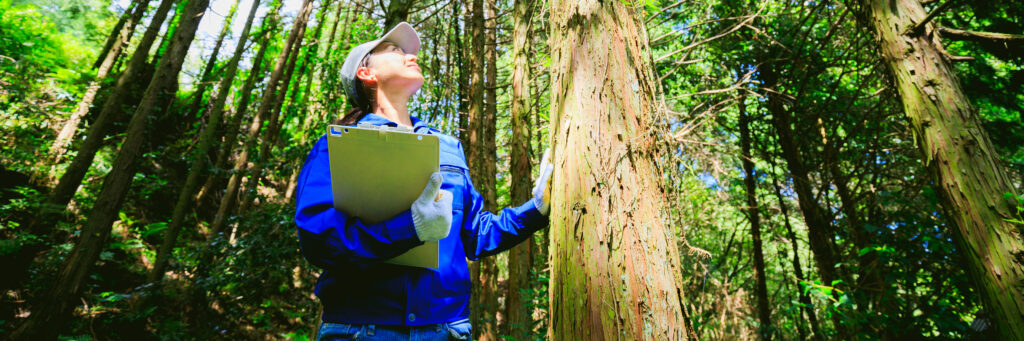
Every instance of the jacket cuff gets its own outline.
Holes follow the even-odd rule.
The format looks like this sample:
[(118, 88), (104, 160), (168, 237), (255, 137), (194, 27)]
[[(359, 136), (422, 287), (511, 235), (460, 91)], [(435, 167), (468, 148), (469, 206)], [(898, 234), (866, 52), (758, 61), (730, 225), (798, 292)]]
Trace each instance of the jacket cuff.
[(547, 227), (549, 223), (549, 217), (541, 213), (535, 204), (533, 199), (527, 200), (528, 201), (521, 206), (514, 208), (521, 218), (523, 226), (528, 230), (532, 232)]
[(385, 221), (384, 224), (388, 235), (393, 242), (401, 242), (412, 241), (419, 243), (420, 241), (415, 231), (415, 227), (411, 210), (407, 210)]

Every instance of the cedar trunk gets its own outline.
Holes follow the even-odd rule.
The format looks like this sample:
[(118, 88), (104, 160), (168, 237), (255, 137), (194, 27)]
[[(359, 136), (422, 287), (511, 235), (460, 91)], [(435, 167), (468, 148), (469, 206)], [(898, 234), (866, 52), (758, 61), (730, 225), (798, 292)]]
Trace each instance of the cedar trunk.
[(212, 145), (217, 127), (220, 122), (227, 96), (236, 75), (238, 63), (244, 51), (255, 14), (259, 6), (259, 0), (255, 0), (248, 15), (246, 23), (235, 49), (234, 54), (226, 66), (226, 73), (220, 82), (211, 111), (209, 123), (203, 131), (199, 139), (199, 147), (193, 154), (193, 158), (185, 184), (179, 193), (173, 212), (171, 221), (164, 234), (164, 239), (158, 251), (154, 265), (148, 276), (149, 283), (162, 280), (167, 263), (175, 244), (187, 210), (191, 207), (192, 193), (198, 185), (201, 174), (205, 172), (207, 165), (207, 153)]
[(90, 126), (85, 139), (79, 148), (76, 156), (48, 197), (46, 204), (56, 210), (63, 210), (67, 205), (80, 185), (86, 173), (92, 164), (95, 155), (101, 146), (109, 126), (123, 114), (126, 108), (122, 108), (123, 101), (134, 86), (133, 81), (142, 81), (148, 83), (149, 79), (140, 80), (137, 74), (142, 71), (147, 60), (149, 51), (152, 46), (169, 11), (175, 0), (163, 0), (152, 18), (149, 26), (133, 55), (131, 60), (119, 78), (112, 92), (107, 98), (101, 111), (94, 122)]
[(883, 57), (901, 97), (904, 109), (923, 154), (943, 206), (953, 224), (953, 234), (967, 265), (967, 269), (1002, 340), (1024, 340), (1024, 266), (1024, 241), (1022, 227), (1007, 220), (1020, 218), (1015, 209), (1016, 202), (1003, 196), (1014, 191), (997, 153), (981, 123), (977, 110), (966, 96), (939, 40), (939, 35), (932, 24), (923, 25), (918, 32), (912, 29), (928, 15), (920, 2), (909, 0), (862, 0), (853, 2), (859, 5), (862, 22), (873, 30)]
[(249, 147), (255, 143), (263, 124), (264, 120), (267, 120), (272, 107), (276, 102), (278, 87), (284, 72), (285, 67), (293, 50), (297, 50), (301, 42), (301, 35), (312, 9), (312, 0), (306, 0), (297, 16), (290, 33), (272, 71), (261, 99), (260, 108), (254, 116), (247, 133), (247, 143), (243, 144), (242, 152), (237, 158), (224, 195), (221, 200), (218, 210), (211, 225), (210, 239), (222, 232), (227, 219), (228, 212), (233, 205), (242, 179), (249, 160)]
[(618, 1), (556, 0), (551, 2), (551, 33), (550, 40), (552, 71), (551, 128), (554, 172), (551, 187), (551, 335), (554, 340), (592, 340), (613, 339), (688, 340), (683, 309), (683, 288), (675, 227), (667, 223), (668, 204), (657, 164), (657, 148), (652, 124), (658, 85), (653, 70), (648, 40), (639, 9)]
[(95, 78), (89, 85), (75, 109), (65, 123), (52, 144), (49, 152), (54, 164), (59, 163), (75, 133), (81, 120), (89, 111), (101, 87), (101, 83), (113, 68), (115, 63), (130, 40), (138, 23), (148, 8), (149, 0), (137, 0), (130, 15), (122, 18), (108, 40), (107, 47), (96, 63), (97, 68)]
[(770, 339), (771, 322), (766, 281), (764, 256), (762, 248), (761, 225), (758, 202), (756, 196), (756, 175), (751, 150), (751, 136), (750, 127), (751, 119), (745, 108), (745, 98), (741, 96), (739, 100), (739, 114), (740, 138), (742, 153), (742, 163), (745, 175), (744, 180), (746, 195), (747, 215), (751, 225), (751, 232), (753, 247), (755, 283), (755, 296), (757, 300), (757, 309), (760, 322), (759, 333), (762, 339)]
[[(511, 109), (512, 133), (510, 151), (511, 202), (516, 205), (531, 199), (531, 187), (530, 128), (530, 78), (528, 46), (531, 23), (534, 7), (534, 0), (516, 0), (514, 4), (514, 23), (512, 54), (513, 61)], [(516, 340), (528, 340), (531, 334), (532, 321), (529, 290), (532, 277), (531, 270), (535, 245), (532, 236), (509, 251), (509, 267), (508, 289), (506, 293), (506, 311), (505, 315), (508, 334)]]
[(110, 172), (105, 178), (103, 185), (88, 219), (82, 229), (81, 238), (62, 265), (56, 285), (45, 297), (44, 302), (34, 307), (32, 315), (11, 335), (16, 339), (31, 339), (53, 331), (56, 324), (67, 319), (76, 300), (84, 288), (92, 267), (102, 251), (111, 232), (113, 221), (134, 177), (136, 160), (145, 139), (147, 121), (151, 115), (163, 111), (159, 106), (167, 97), (168, 93), (176, 90), (177, 78), (188, 49), (192, 42), (197, 28), (210, 0), (193, 0), (188, 3), (178, 29), (173, 36), (166, 55), (159, 64), (138, 108), (130, 121), (126, 136), (116, 157)]

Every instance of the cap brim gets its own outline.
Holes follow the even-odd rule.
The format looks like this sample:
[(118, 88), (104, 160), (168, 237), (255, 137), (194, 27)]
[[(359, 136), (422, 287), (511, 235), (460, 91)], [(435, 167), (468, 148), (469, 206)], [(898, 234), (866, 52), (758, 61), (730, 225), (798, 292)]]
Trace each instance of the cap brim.
[(417, 33), (409, 23), (402, 22), (398, 24), (380, 39), (381, 42), (386, 41), (392, 42), (401, 48), (406, 54), (417, 54), (420, 47), (420, 40)]

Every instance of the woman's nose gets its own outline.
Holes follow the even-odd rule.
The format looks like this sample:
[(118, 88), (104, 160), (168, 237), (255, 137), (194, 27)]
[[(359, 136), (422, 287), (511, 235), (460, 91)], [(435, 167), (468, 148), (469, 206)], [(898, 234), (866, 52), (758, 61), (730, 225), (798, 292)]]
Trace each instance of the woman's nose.
[(406, 54), (406, 59), (411, 62), (416, 62), (418, 59), (416, 55), (414, 54)]

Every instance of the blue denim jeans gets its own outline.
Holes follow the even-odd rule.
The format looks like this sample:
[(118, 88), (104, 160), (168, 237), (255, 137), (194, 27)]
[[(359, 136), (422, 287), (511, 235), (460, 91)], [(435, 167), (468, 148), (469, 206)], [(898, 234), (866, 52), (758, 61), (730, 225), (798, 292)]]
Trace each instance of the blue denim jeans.
[(366, 340), (399, 340), (436, 341), (449, 340), (472, 341), (472, 329), (468, 319), (453, 322), (419, 326), (364, 325), (358, 325), (323, 322), (318, 331), (316, 341)]

